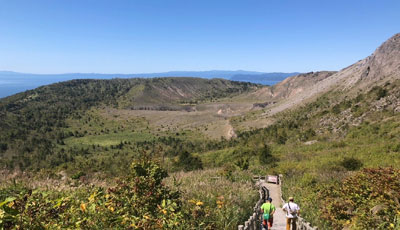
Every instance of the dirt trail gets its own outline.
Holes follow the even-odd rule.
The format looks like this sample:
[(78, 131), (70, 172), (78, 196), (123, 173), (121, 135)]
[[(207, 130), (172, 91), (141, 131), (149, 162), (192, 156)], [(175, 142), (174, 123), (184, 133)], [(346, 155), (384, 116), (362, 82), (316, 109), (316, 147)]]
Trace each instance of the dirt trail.
[(229, 128), (227, 134), (228, 139), (231, 139), (233, 137), (237, 137), (237, 136), (233, 127), (230, 123), (230, 121), (228, 121), (228, 126)]
[(261, 185), (267, 187), (270, 193), (270, 197), (271, 197), (273, 201), (272, 202), (275, 206), (276, 207), (276, 211), (274, 215), (274, 222), (272, 227), (271, 230), (286, 230), (286, 215), (284, 211), (282, 210), (281, 195), (280, 189), (279, 185), (267, 183), (264, 180), (261, 184)]

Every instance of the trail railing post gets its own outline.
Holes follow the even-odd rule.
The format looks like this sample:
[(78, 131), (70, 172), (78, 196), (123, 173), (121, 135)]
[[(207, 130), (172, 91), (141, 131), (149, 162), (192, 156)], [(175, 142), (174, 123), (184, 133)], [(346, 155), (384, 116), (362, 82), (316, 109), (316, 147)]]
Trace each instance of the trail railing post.
[(255, 213), (253, 213), (253, 229), (256, 230), (257, 230), (257, 214)]
[(249, 230), (249, 221), (245, 221), (245, 228), (243, 229), (248, 230)]
[(262, 213), (260, 211), (261, 206), (266, 200), (269, 196), (269, 191), (265, 186), (261, 186), (261, 183), (259, 183), (262, 177), (260, 176), (254, 176), (253, 179), (255, 180), (259, 179), (258, 180), (257, 184), (259, 185), (259, 200), (258, 200), (253, 208), (253, 212), (252, 214), (247, 221), (245, 221), (244, 225), (238, 225), (238, 230), (257, 230), (262, 229), (261, 226), (262, 222), (261, 217)]

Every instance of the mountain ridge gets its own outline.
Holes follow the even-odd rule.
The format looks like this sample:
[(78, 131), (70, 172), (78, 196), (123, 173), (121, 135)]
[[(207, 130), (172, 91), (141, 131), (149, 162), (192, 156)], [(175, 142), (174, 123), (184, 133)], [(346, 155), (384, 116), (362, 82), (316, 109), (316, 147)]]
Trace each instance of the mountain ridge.
[[(271, 109), (270, 114), (275, 114), (289, 108), (304, 104), (313, 100), (319, 95), (331, 90), (348, 91), (348, 95), (356, 96), (358, 90), (369, 90), (376, 85), (381, 85), (388, 81), (392, 81), (400, 78), (400, 33), (391, 37), (376, 49), (374, 53), (367, 57), (339, 71), (332, 74), (325, 75), (325, 77), (315, 82), (310, 82), (312, 85), (296, 92), (278, 103)], [(287, 79), (276, 86), (275, 87), (283, 86), (284, 84), (302, 77), (301, 74)]]
[[(400, 61), (397, 56), (400, 52), (400, 42), (399, 35), (395, 35), (381, 46), (370, 56), (338, 72), (331, 71), (311, 72), (290, 77), (276, 85), (271, 87), (220, 79), (184, 78), (186, 77), (144, 79), (140, 78), (128, 79), (119, 78), (111, 80), (73, 80), (44, 86), (0, 100), (2, 123), (2, 127), (8, 127), (16, 119), (20, 121), (20, 126), (33, 131), (41, 127), (46, 127), (50, 130), (54, 129), (53, 124), (64, 130), (66, 118), (84, 116), (92, 107), (117, 117), (124, 113), (128, 116), (141, 116), (148, 120), (152, 120), (163, 128), (157, 121), (150, 117), (157, 113), (136, 112), (131, 111), (176, 111), (169, 114), (171, 124), (179, 121), (173, 118), (177, 116), (183, 117), (182, 111), (193, 112), (193, 117), (197, 117), (197, 121), (202, 115), (208, 118), (192, 128), (197, 130), (209, 121), (216, 121), (230, 132), (234, 132), (239, 126), (235, 123), (236, 127), (231, 124), (231, 118), (237, 116), (247, 131), (251, 127), (263, 128), (271, 124), (272, 116), (287, 109), (294, 109), (298, 106), (313, 102), (318, 96), (331, 91), (342, 92), (334, 94), (335, 98), (330, 102), (339, 104), (355, 90), (362, 90), (367, 91), (374, 86), (399, 78), (398, 68)], [(6, 140), (15, 136), (13, 132), (2, 137)], [(391, 97), (390, 103), (397, 104), (396, 97)], [(254, 122), (250, 119), (252, 115), (259, 116)], [(184, 123), (181, 127), (190, 127), (190, 123)], [(158, 113), (160, 119), (166, 114)], [(207, 133), (208, 126), (201, 133)], [(386, 89), (381, 89), (382, 93), (378, 92), (383, 95)], [(377, 77), (381, 73), (387, 75)], [(364, 72), (369, 68), (369, 73)], [(358, 95), (354, 93), (353, 97)]]
[(289, 76), (296, 74), (297, 73), (267, 73), (252, 71), (237, 70), (235, 71), (212, 70), (210, 71), (173, 71), (157, 73), (122, 74), (110, 74), (88, 73), (75, 73), (53, 74), (40, 74), (22, 73), (10, 71), (0, 71), (0, 98), (30, 89), (33, 89), (40, 86), (75, 79), (99, 79), (128, 78), (145, 78), (168, 77), (198, 77), (208, 79), (216, 78), (261, 84), (269, 85), (273, 85)]

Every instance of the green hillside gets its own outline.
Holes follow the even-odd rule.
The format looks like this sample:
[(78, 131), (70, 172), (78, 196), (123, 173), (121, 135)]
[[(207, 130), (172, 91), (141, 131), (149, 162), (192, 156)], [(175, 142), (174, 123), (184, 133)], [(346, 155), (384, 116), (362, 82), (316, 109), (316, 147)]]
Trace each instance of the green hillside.
[[(9, 169), (18, 168), (22, 170), (29, 169), (52, 168), (66, 162), (77, 162), (84, 155), (88, 157), (94, 152), (112, 152), (114, 148), (122, 149), (122, 144), (130, 150), (135, 147), (138, 142), (146, 145), (160, 136), (166, 136), (149, 127), (149, 123), (145, 118), (138, 116), (130, 116), (126, 119), (117, 119), (117, 115), (111, 115), (104, 109), (129, 110), (167, 110), (190, 111), (195, 104), (208, 102), (254, 90), (259, 86), (248, 83), (241, 83), (218, 79), (209, 80), (192, 78), (156, 78), (154, 79), (124, 79), (102, 80), (76, 80), (54, 84), (42, 87), (0, 100), (0, 126), (1, 166)], [(176, 132), (171, 130), (176, 137)], [(190, 135), (190, 131), (184, 134)]]
[[(155, 79), (77, 80), (46, 86), (1, 100), (1, 115), (0, 152), (2, 170), (0, 193), (0, 227), (5, 229), (20, 228), (91, 228), (152, 229), (157, 228), (194, 229), (199, 227), (233, 229), (252, 212), (247, 207), (253, 205), (257, 198), (257, 191), (250, 183), (251, 173), (246, 171), (235, 172), (217, 169), (185, 174), (180, 180), (185, 183), (180, 185), (168, 178), (168, 186), (161, 182), (169, 172), (182, 170), (189, 171), (203, 168), (201, 160), (195, 154), (227, 148), (236, 142), (209, 138), (203, 134), (209, 122), (227, 120), (222, 116), (215, 116), (218, 100), (225, 100), (257, 90), (261, 86), (220, 80), (209, 80), (185, 78)], [(189, 112), (193, 117), (185, 122), (198, 121), (204, 113), (208, 114), (201, 124), (190, 128), (153, 123), (161, 118), (175, 119), (177, 115), (185, 118)], [(193, 181), (201, 182), (203, 194), (192, 190)], [(187, 106), (199, 106), (200, 112), (188, 110)], [(217, 181), (208, 179), (216, 175), (222, 177)], [(219, 210), (223, 206), (232, 211), (228, 213)]]
[[(286, 197), (295, 196), (303, 209), (302, 215), (314, 225), (318, 226), (322, 229), (341, 229), (345, 227), (352, 229), (364, 229), (372, 226), (376, 229), (387, 229), (397, 220), (400, 209), (397, 204), (393, 204), (393, 200), (399, 200), (400, 192), (398, 185), (399, 176), (398, 171), (400, 163), (400, 114), (398, 109), (400, 94), (400, 80), (394, 80), (380, 86), (375, 86), (368, 90), (361, 91), (357, 94), (345, 94), (341, 91), (331, 91), (322, 95), (315, 101), (295, 109), (275, 115), (276, 123), (267, 128), (239, 134), (239, 138), (247, 138), (247, 142), (266, 140), (273, 150), (271, 155), (278, 160), (266, 168), (267, 172), (276, 174), (280, 173), (284, 175), (284, 193)], [(377, 208), (379, 212), (373, 220), (364, 217)], [(386, 181), (382, 179), (387, 177), (392, 178)], [(377, 170), (382, 167), (386, 169), (381, 171)], [(353, 184), (349, 187), (345, 186), (349, 183)], [(346, 194), (342, 189), (348, 189)], [(373, 184), (380, 182), (379, 186)]]
[[(397, 110), (400, 82), (396, 80), (356, 93), (352, 91), (347, 94), (333, 90), (321, 95), (314, 101), (271, 117), (275, 122), (266, 128), (237, 132), (237, 138), (219, 140), (208, 138), (195, 130), (178, 131), (159, 130), (145, 117), (128, 115), (132, 108), (128, 107), (126, 98), (153, 92), (153, 90), (146, 91), (140, 80), (108, 81), (74, 81), (49, 86), (17, 95), (2, 101), (2, 131), (2, 164), (9, 169), (30, 170), (50, 169), (57, 179), (57, 171), (66, 171), (71, 179), (86, 177), (90, 178), (99, 173), (103, 180), (124, 174), (129, 168), (130, 162), (141, 157), (144, 151), (170, 171), (209, 168), (216, 168), (216, 173), (229, 180), (235, 181), (242, 177), (244, 172), (258, 174), (283, 174), (285, 179), (284, 188), (285, 195), (295, 195), (302, 207), (304, 216), (314, 224), (324, 229), (339, 228), (350, 225), (361, 227), (370, 222), (358, 220), (365, 211), (360, 210), (350, 215), (342, 216), (334, 210), (320, 209), (336, 200), (331, 188), (340, 186), (341, 181), (353, 176), (360, 180), (355, 172), (366, 168), (389, 167), (398, 168), (400, 161), (400, 117)], [(212, 100), (224, 99), (228, 95), (234, 96), (240, 91), (251, 92), (257, 88), (253, 85), (236, 85), (236, 90), (229, 90)], [(393, 221), (398, 208), (385, 208), (385, 212), (391, 219), (379, 219), (376, 226), (386, 226)], [(200, 92), (202, 88), (191, 87), (192, 94), (192, 98), (206, 104), (211, 99)], [(196, 203), (210, 202), (207, 194), (201, 194), (196, 192), (185, 198)], [(381, 204), (397, 197), (396, 192), (381, 200)], [(175, 100), (169, 104), (181, 105), (180, 97), (176, 95)], [(240, 122), (236, 116), (228, 118), (234, 122)], [(191, 183), (186, 182), (183, 189), (192, 187)], [(225, 192), (220, 191), (215, 195), (232, 192), (227, 188)], [(186, 175), (182, 178), (199, 175), (204, 180), (198, 173)], [(193, 204), (189, 202), (183, 206), (189, 208)], [(334, 221), (330, 219), (332, 215), (338, 215)], [(81, 92), (87, 92), (73, 100)], [(203, 221), (212, 221), (205, 216)], [(249, 117), (253, 116), (255, 112), (249, 112)], [(169, 93), (178, 91), (167, 89)], [(351, 198), (351, 194), (342, 194)], [(208, 83), (203, 87), (211, 87)], [(134, 100), (128, 103), (136, 104)], [(170, 111), (160, 111), (166, 114)], [(132, 84), (129, 88), (127, 82)]]

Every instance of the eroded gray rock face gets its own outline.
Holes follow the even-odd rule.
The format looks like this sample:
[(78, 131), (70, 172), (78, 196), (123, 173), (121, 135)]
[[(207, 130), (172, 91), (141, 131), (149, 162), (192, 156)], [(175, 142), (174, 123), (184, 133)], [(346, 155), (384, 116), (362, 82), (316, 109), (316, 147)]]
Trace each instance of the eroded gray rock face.
[(349, 66), (337, 72), (324, 71), (320, 72), (314, 72), (303, 74), (288, 78), (272, 88), (269, 96), (270, 100), (274, 100), (279, 102), (270, 109), (271, 115), (289, 108), (291, 108), (310, 100), (320, 94), (332, 90), (337, 90), (343, 92), (343, 95), (355, 95), (360, 91), (369, 91), (373, 86), (382, 85), (386, 83), (400, 78), (400, 33), (395, 35), (382, 44), (372, 55)]
[(273, 97), (277, 99), (293, 97), (302, 92), (308, 91), (308, 89), (312, 88), (319, 82), (331, 76), (337, 72), (335, 71), (321, 71), (319, 72), (313, 72), (301, 74), (286, 79), (280, 83), (273, 87), (272, 91), (273, 93)]
[(327, 81), (336, 84), (336, 87), (346, 90), (355, 87), (359, 89), (369, 88), (373, 85), (377, 85), (394, 79), (400, 79), (400, 32), (389, 39), (376, 49), (374, 53), (368, 57), (342, 70), (325, 80)]
[(398, 77), (400, 68), (400, 33), (395, 35), (382, 44), (371, 56), (366, 59), (365, 65), (365, 69), (360, 79), (376, 80), (380, 80), (388, 77), (392, 77), (394, 75)]

